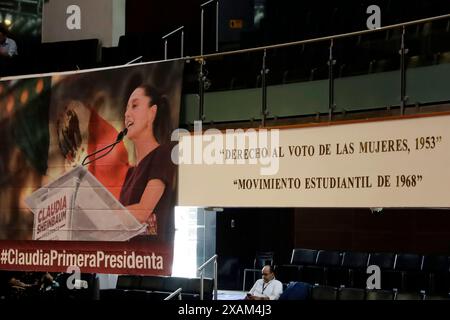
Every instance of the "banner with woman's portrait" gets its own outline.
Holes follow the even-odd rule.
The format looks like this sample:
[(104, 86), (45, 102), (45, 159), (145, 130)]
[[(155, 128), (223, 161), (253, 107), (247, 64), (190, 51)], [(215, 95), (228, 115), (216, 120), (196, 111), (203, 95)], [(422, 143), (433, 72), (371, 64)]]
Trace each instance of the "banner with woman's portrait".
[(14, 78), (0, 82), (0, 270), (66, 271), (70, 267), (78, 267), (83, 272), (117, 273), (170, 275), (173, 260), (174, 222), (174, 209), (177, 185), (176, 168), (171, 159), (173, 145), (170, 140), (171, 132), (178, 127), (183, 69), (183, 61), (170, 61), (69, 73), (61, 73), (38, 77)]

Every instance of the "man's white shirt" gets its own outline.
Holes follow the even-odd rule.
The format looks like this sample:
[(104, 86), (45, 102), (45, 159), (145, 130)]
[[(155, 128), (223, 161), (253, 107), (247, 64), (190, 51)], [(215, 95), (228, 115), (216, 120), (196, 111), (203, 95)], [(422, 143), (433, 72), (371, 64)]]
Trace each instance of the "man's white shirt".
[(283, 291), (283, 286), (281, 282), (275, 279), (273, 279), (267, 283), (265, 283), (263, 279), (258, 279), (260, 280), (257, 280), (252, 288), (249, 292), (251, 294), (258, 297), (267, 297), (271, 300), (276, 300), (279, 298)]
[(0, 44), (0, 49), (1, 51), (6, 53), (11, 57), (18, 54), (17, 46), (15, 41), (13, 39), (7, 38), (3, 44)]

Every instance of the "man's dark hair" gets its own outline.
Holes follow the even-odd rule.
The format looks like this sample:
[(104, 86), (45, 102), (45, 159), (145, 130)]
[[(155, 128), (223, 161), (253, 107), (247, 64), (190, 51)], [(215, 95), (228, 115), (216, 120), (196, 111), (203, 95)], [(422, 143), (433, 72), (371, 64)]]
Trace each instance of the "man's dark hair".
[(6, 36), (7, 36), (8, 32), (8, 30), (4, 25), (0, 24), (0, 33), (1, 33)]
[(270, 272), (270, 273), (274, 273), (274, 267), (271, 265), (267, 265), (264, 267), (268, 267)]

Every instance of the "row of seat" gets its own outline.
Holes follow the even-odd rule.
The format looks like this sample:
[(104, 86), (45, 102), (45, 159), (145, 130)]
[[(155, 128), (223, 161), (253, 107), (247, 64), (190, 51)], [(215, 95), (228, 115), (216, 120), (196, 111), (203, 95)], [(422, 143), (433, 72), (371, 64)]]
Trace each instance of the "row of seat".
[[(14, 272), (0, 271), (0, 299), (15, 300), (31, 300), (35, 299), (44, 300), (66, 300), (70, 299), (81, 300), (142, 300), (147, 301), (162, 300), (181, 287), (181, 296), (183, 300), (199, 300), (201, 288), (200, 278), (188, 278), (157, 276), (147, 276), (125, 275), (118, 276), (116, 287), (112, 289), (99, 289), (99, 281), (95, 274), (89, 274), (85, 273), (81, 274), (81, 280), (86, 281), (87, 288), (78, 288), (74, 290), (69, 289), (67, 285), (69, 278), (71, 275), (67, 273), (61, 273), (55, 276), (54, 281), (60, 285), (48, 290), (39, 290), (39, 285), (34, 285), (34, 279), (39, 273)], [(203, 286), (204, 300), (212, 300), (214, 283), (212, 279), (208, 278), (204, 278)], [(17, 290), (9, 285), (9, 281), (12, 276), (33, 286), (24, 290)]]
[[(249, 88), (256, 88), (261, 87), (261, 72), (262, 58), (259, 56), (253, 59), (252, 65), (248, 65), (245, 69), (241, 68), (238, 64), (209, 61), (206, 62), (207, 78), (207, 85), (205, 85), (206, 90), (212, 91), (235, 90)], [(329, 71), (327, 59), (324, 59), (321, 64), (314, 66), (309, 61), (294, 57), (290, 57), (288, 61), (292, 65), (280, 67), (279, 64), (286, 61), (286, 60), (275, 63), (267, 63), (268, 70), (265, 82), (269, 85), (276, 85), (328, 79), (329, 75)], [(383, 72), (400, 70), (400, 57), (394, 53), (387, 57), (379, 59), (356, 59), (352, 61), (337, 60), (333, 72), (334, 78), (341, 78)], [(406, 69), (450, 63), (450, 51), (432, 54), (431, 56), (421, 55), (410, 56), (406, 58)], [(186, 93), (196, 93), (198, 90), (198, 67), (191, 66), (188, 73), (186, 73), (184, 78), (185, 84), (184, 88)], [(220, 67), (218, 63), (224, 63)]]
[(407, 4), (401, 1), (389, 0), (367, 1), (355, 1), (347, 0), (347, 1), (324, 4), (320, 2), (307, 2), (299, 1), (286, 3), (281, 6), (268, 1), (265, 20), (259, 29), (251, 30), (246, 39), (252, 47), (263, 41), (271, 43), (281, 38), (286, 42), (354, 31), (365, 29), (368, 16), (367, 11), (368, 6), (375, 5), (379, 6), (381, 13), (381, 25), (385, 26), (399, 23), (448, 13), (450, 9), (449, 5), (444, 1), (409, 1)]
[(78, 70), (98, 67), (100, 64), (100, 44), (98, 39), (92, 39), (73, 41), (67, 41), (48, 43), (41, 43), (32, 38), (17, 39), (19, 55), (13, 58), (7, 66), (6, 69), (0, 70), (0, 76), (43, 73)]
[[(200, 278), (194, 278), (167, 277), (161, 276), (145, 276), (123, 275), (118, 277), (117, 285), (115, 289), (104, 289), (100, 290), (100, 300), (121, 300), (125, 299), (136, 300), (162, 300), (178, 289), (182, 289), (181, 295), (183, 300), (200, 300)], [(204, 282), (204, 300), (212, 300), (213, 294), (213, 280), (205, 277)]]
[(331, 266), (339, 266), (355, 268), (364, 268), (370, 265), (377, 265), (383, 269), (388, 269), (404, 271), (411, 271), (450, 272), (450, 263), (449, 256), (443, 255), (425, 255), (406, 253), (373, 253), (345, 251), (347, 252), (321, 250), (311, 249), (297, 248), (293, 249), (290, 263), (293, 265), (308, 265)]
[(311, 290), (311, 299), (314, 300), (450, 300), (450, 295), (428, 295), (424, 292), (400, 292), (396, 290), (384, 290), (352, 288), (340, 288), (328, 286), (313, 286)]
[[(98, 299), (99, 289), (99, 281), (95, 273), (80, 273), (80, 279), (88, 286), (72, 289), (74, 290), (68, 288), (67, 284), (72, 274), (66, 273), (62, 273), (54, 274), (54, 280), (57, 285), (53, 285), (45, 290), (40, 289), (41, 283), (41, 279), (44, 274), (43, 272), (25, 272), (1, 271), (0, 269), (0, 300), (27, 300), (31, 301), (38, 300), (94, 300)], [(29, 286), (25, 289), (20, 287), (12, 286), (9, 282), (12, 277), (13, 277)]]
[[(380, 34), (379, 38), (372, 35), (335, 40), (333, 47), (333, 55), (334, 63), (333, 76), (337, 78), (389, 71), (400, 70), (400, 57), (399, 53), (401, 40), (397, 35), (389, 36), (387, 31)], [(329, 79), (329, 42), (320, 42), (295, 47), (279, 48), (267, 51), (266, 66), (269, 70), (266, 77), (266, 84), (271, 85), (284, 84), (294, 82)], [(207, 59), (205, 67), (208, 84), (207, 90), (214, 91), (260, 87), (261, 83), (262, 51), (240, 55)], [(450, 31), (426, 35), (420, 33), (414, 33), (406, 39), (406, 67), (411, 68), (439, 64), (450, 63)], [(197, 78), (198, 68), (191, 68), (185, 76), (186, 92), (196, 92), (198, 88)]]
[(440, 292), (450, 292), (450, 262), (448, 256), (440, 255), (424, 255), (405, 253), (375, 253), (330, 251), (298, 248), (293, 250), (289, 265), (279, 265), (275, 267), (277, 278), (281, 281), (286, 283), (290, 281), (301, 281), (326, 285), (344, 286), (366, 288), (366, 281), (369, 276), (366, 267), (374, 265), (379, 267), (381, 272), (381, 284), (384, 289), (414, 290), (415, 291), (424, 290), (429, 293)]

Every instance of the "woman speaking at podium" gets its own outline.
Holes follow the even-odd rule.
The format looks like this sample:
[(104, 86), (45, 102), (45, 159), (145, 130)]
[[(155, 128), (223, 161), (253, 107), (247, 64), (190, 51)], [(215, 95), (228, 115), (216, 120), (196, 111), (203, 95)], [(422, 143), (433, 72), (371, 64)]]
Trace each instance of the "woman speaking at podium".
[(165, 241), (170, 240), (174, 233), (174, 214), (173, 210), (175, 178), (175, 166), (171, 159), (172, 145), (169, 140), (170, 134), (170, 108), (167, 98), (150, 85), (139, 85), (131, 94), (128, 100), (125, 115), (125, 125), (128, 130), (127, 137), (134, 145), (136, 163), (128, 169), (120, 194), (120, 201), (136, 218), (139, 222), (148, 224), (147, 234), (158, 240)]

